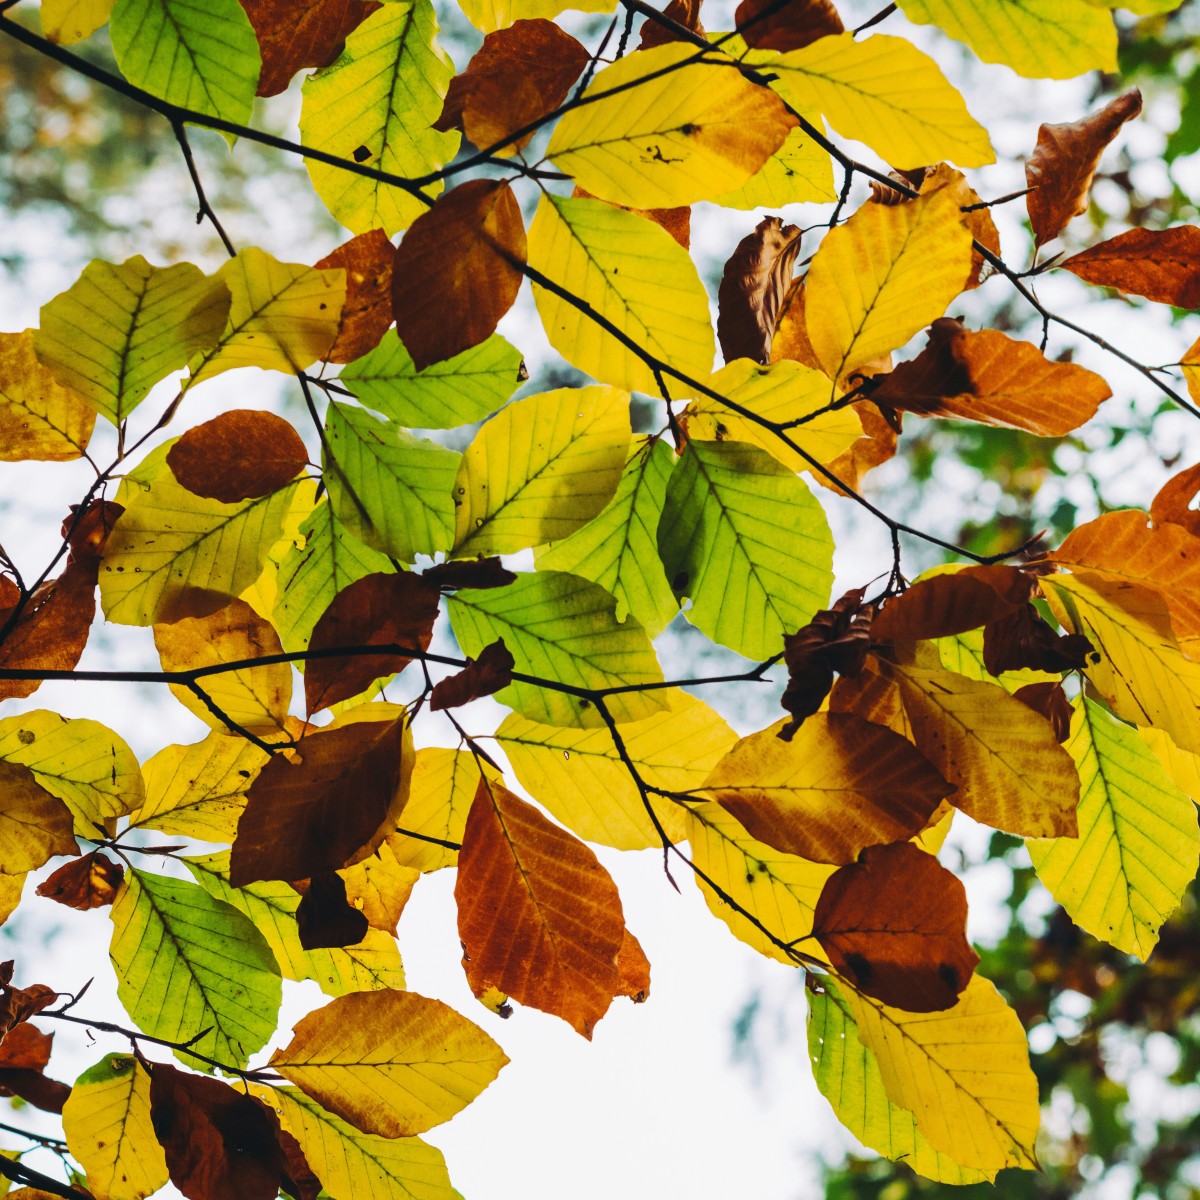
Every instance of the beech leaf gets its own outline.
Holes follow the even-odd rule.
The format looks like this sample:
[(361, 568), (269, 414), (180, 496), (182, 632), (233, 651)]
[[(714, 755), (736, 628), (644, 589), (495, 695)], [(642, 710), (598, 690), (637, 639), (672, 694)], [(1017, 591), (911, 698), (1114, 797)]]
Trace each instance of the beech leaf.
[(1131, 229), (1069, 258), (1057, 265), (1089, 283), (1113, 288), (1158, 302), (1188, 309), (1200, 308), (1200, 226), (1183, 225), (1164, 230)]
[(740, 242), (725, 265), (719, 290), (718, 340), (727, 363), (741, 356), (760, 363), (768, 361), (779, 306), (790, 282), (793, 266), (801, 246), (800, 232), (796, 226), (786, 225), (778, 217), (766, 217)]
[[(326, 354), (327, 362), (350, 363), (364, 356), (378, 345), (392, 323), (392, 289), (395, 248), (382, 229), (370, 229), (338, 247), (315, 264), (317, 270), (342, 268), (346, 273), (347, 292), (336, 339)], [(341, 0), (353, 5), (357, 0)], [(363, 8), (373, 8), (374, 4), (364, 4)]]
[(477, 658), (469, 659), (465, 669), (436, 683), (431, 693), (430, 708), (435, 711), (459, 707), (476, 699), (493, 694), (511, 683), (511, 673), (515, 664), (502, 639), (483, 647)]

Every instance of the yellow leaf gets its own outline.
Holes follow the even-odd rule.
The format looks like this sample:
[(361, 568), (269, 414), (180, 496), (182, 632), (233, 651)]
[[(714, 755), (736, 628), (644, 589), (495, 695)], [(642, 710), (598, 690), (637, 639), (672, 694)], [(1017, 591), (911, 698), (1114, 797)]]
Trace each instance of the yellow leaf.
[[(781, 146), (795, 122), (771, 90), (751, 84), (731, 63), (694, 61), (697, 50), (687, 43), (674, 41), (627, 55), (598, 72), (583, 96), (583, 104), (561, 117), (545, 153), (594, 197), (634, 208), (666, 208), (711, 199), (743, 186)], [(630, 103), (629, 89), (636, 88), (637, 103)]]
[(72, 388), (62, 386), (48, 368), (40, 363), (35, 353), (33, 332), (28, 330), (21, 333), (0, 333), (0, 461), (69, 461), (82, 457), (90, 439), (95, 421), (95, 412)]
[[(804, 129), (796, 128), (790, 131), (780, 147), (745, 185), (714, 198), (713, 202), (724, 207), (745, 210), (757, 208), (777, 209), (787, 204), (832, 202), (838, 197), (833, 182), (832, 157)], [(824, 134), (824, 124), (818, 112), (801, 113)]]
[(0, 793), (5, 798), (0, 813), (0, 874), (16, 875), (38, 868), (54, 855), (76, 855), (79, 847), (72, 835), (72, 815), (62, 801), (41, 786), (29, 768), (10, 762), (0, 762)]
[(758, 54), (752, 61), (778, 76), (772, 85), (795, 109), (818, 109), (840, 135), (864, 143), (898, 169), (916, 168), (944, 160), (962, 167), (982, 166), (995, 160), (986, 131), (969, 114), (961, 95), (944, 77), (934, 61), (904, 38), (877, 34), (856, 42), (850, 32), (824, 37), (807, 46), (773, 57)]
[(946, 307), (966, 286), (971, 269), (972, 236), (960, 218), (957, 198), (951, 188), (944, 188), (896, 206), (866, 203), (845, 223), (827, 233), (807, 275), (805, 309), (809, 316), (808, 335), (820, 364), (830, 378), (836, 379), (903, 345), (911, 336), (945, 313)]
[(0, 925), (4, 924), (18, 907), (21, 899), (26, 875), (26, 871), (10, 874), (0, 874)]
[[(591, 729), (560, 728), (531, 721), (514, 713), (495, 732), (520, 783), (536, 801), (581, 837), (589, 841), (629, 850), (661, 846), (661, 838), (645, 809), (643, 800), (606, 727)], [(713, 709), (685, 692), (671, 690), (669, 711), (620, 727), (625, 750), (646, 783), (666, 790), (683, 792), (698, 789), (721, 758), (736, 743), (736, 735)], [(684, 837), (683, 812), (678, 806), (655, 799), (655, 810), (670, 840), (677, 841)]]
[[(563, 198), (544, 195), (527, 235), (529, 263), (554, 283), (569, 292), (655, 358), (699, 379), (708, 377), (716, 350), (707, 294), (690, 257), (666, 230), (651, 220), (597, 200)], [(532, 290), (549, 342), (567, 360), (592, 377), (625, 389), (661, 394), (652, 368), (576, 306), (535, 283)]]
[(628, 395), (612, 387), (563, 388), (514, 401), (486, 423), (464, 453), (454, 490), (456, 509), (455, 555), (460, 557), (509, 553), (566, 537), (598, 514), (613, 497), (630, 443)]
[(612, 12), (617, 6), (618, 0), (463, 0), (461, 7), (468, 20), (484, 33), (488, 33), (505, 28), (520, 20), (551, 19), (568, 10), (603, 13)]
[(1196, 803), (1200, 805), (1200, 755), (1179, 749), (1168, 735), (1161, 730), (1150, 727), (1142, 727), (1139, 732), (1173, 783)]
[(328, 351), (336, 337), (346, 293), (346, 273), (343, 269), (318, 270), (304, 265), (280, 262), (259, 248), (250, 247), (222, 265), (217, 274), (228, 287), (232, 298), (226, 327), (215, 345), (192, 359), (186, 388), (230, 369), (250, 366), (290, 373), (311, 365)]
[(485, 1032), (444, 1003), (411, 992), (388, 990), (344, 995), (303, 1018), (294, 1027), (295, 1035), (287, 1047), (272, 1054), (270, 1065), (331, 1112), (365, 1132), (392, 1138), (420, 1133), (451, 1118), (489, 1085), (509, 1059)]
[(141, 1200), (169, 1182), (165, 1156), (155, 1134), (150, 1115), (150, 1076), (132, 1055), (109, 1054), (77, 1079), (61, 1115), (69, 1151), (86, 1171), (88, 1188), (96, 1200)]
[(845, 999), (863, 1045), (876, 1057), (888, 1099), (913, 1113), (918, 1130), (933, 1148), (960, 1165), (992, 1174), (1005, 1167), (1037, 1168), (1034, 1146), (1040, 1119), (1037, 1082), (1029, 1065), (1026, 1037), (1019, 1020), (990, 981), (975, 973), (954, 1008), (935, 1013), (910, 1013), (886, 1006), (873, 998), (847, 991)]
[(41, 17), (43, 32), (48, 39), (59, 44), (72, 44), (85, 39), (107, 22), (116, 0), (42, 0)]
[(1083, 698), (1077, 701), (1067, 748), (1077, 765), (1083, 785), (1078, 813), (1079, 837), (1027, 842), (1037, 875), (1078, 926), (1144, 961), (1158, 940), (1159, 927), (1176, 908), (1200, 866), (1200, 840), (1194, 804), (1170, 779), (1134, 729), (1113, 719), (1099, 706)]
[[(387, 931), (395, 935), (399, 919), (421, 872), (414, 867), (399, 864), (389, 841), (384, 841), (370, 857), (338, 872), (345, 884), (347, 901), (353, 907), (363, 913), (372, 929)], [(407, 802), (401, 818), (408, 808)]]

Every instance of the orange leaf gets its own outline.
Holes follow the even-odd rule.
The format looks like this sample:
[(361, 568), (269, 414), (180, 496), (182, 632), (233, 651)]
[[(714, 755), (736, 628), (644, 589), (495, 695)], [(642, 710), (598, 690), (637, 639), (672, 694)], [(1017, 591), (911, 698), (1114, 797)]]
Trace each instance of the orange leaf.
[[(1200, 489), (1200, 464), (1181, 470), (1165, 482), (1152, 501), (1149, 514), (1155, 526), (1176, 525), (1186, 530), (1194, 536), (1200, 536), (1200, 512), (1188, 507)], [(1200, 342), (1196, 343), (1187, 357), (1200, 353)]]
[(770, 358), (772, 362), (790, 358), (816, 370), (822, 370), (808, 336), (805, 308), (804, 277), (792, 280), (779, 305), (772, 341)]
[(1142, 106), (1141, 93), (1135, 88), (1124, 93), (1096, 112), (1075, 122), (1060, 124), (1042, 124), (1039, 129), (1036, 148), (1026, 164), (1026, 183), (1032, 190), (1025, 199), (1036, 243), (1040, 247), (1058, 235), (1072, 218), (1086, 211), (1092, 179), (1103, 151), (1114, 138), (1123, 124), (1140, 113)]
[[(670, 0), (661, 15), (696, 34), (703, 35), (705, 31), (700, 19), (700, 12), (703, 0)], [(679, 33), (651, 18), (647, 18), (642, 27), (638, 49), (644, 49), (683, 39)]]
[(468, 665), (461, 671), (441, 681), (433, 688), (430, 707), (433, 712), (461, 706), (479, 698), (493, 694), (510, 684), (514, 659), (501, 639), (484, 647), (477, 659), (468, 659)]
[(742, 239), (725, 265), (718, 293), (719, 310), (717, 332), (726, 363), (743, 356), (761, 364), (768, 362), (779, 308), (791, 282), (793, 266), (801, 246), (801, 234), (796, 226), (783, 224), (780, 218), (769, 216), (760, 221), (754, 232)]
[(735, 24), (749, 47), (783, 52), (800, 49), (824, 37), (844, 33), (844, 26), (831, 0), (786, 0), (781, 4), (776, 0), (742, 0), (735, 13)]
[(871, 625), (871, 638), (877, 642), (931, 639), (960, 633), (977, 628), (1009, 614), (1026, 603), (1032, 592), (1032, 579), (1013, 566), (993, 565), (968, 567), (958, 572), (934, 576), (917, 582), (906, 591), (888, 600)]
[(1061, 684), (1057, 682), (1045, 682), (1025, 685), (1014, 692), (1014, 697), (1048, 720), (1054, 732), (1057, 741), (1061, 744), (1066, 742), (1069, 736), (1073, 711), (1072, 706)]
[[(847, 487), (858, 490), (867, 473), (893, 457), (897, 453), (901, 422), (899, 415), (892, 413), (885, 415), (879, 406), (870, 402), (859, 402), (853, 407), (863, 427), (864, 435), (854, 441), (848, 449), (826, 465), (832, 474)], [(821, 474), (813, 472), (817, 482), (837, 493), (843, 494), (842, 489)]]
[(68, 562), (78, 559), (101, 558), (105, 545), (115, 523), (124, 511), (123, 506), (110, 501), (96, 500), (90, 503), (80, 516), (77, 506), (71, 505), (71, 515), (64, 519), (59, 533), (67, 541), (70, 548)]
[(196, 495), (228, 503), (265, 496), (287, 485), (308, 462), (308, 452), (296, 431), (287, 421), (268, 412), (254, 410), (234, 409), (189, 430), (167, 452), (167, 463), (179, 484)]
[(510, 260), (526, 260), (526, 235), (519, 207), (508, 183), (477, 178), (444, 194), (409, 228), (398, 249), (393, 271), (393, 308), (399, 336), (418, 370), (462, 352), (487, 339), (516, 299), (523, 274)]
[(1113, 288), (1158, 302), (1188, 309), (1200, 308), (1200, 227), (1184, 225), (1164, 230), (1132, 229), (1077, 254), (1058, 265), (1089, 283)]
[(908, 842), (867, 847), (856, 863), (841, 868), (826, 881), (813, 914), (813, 934), (837, 972), (851, 981), (858, 990), (896, 1008), (912, 1012), (934, 1012), (953, 1007), (980, 959), (966, 939), (967, 900), (963, 884), (933, 857)]
[(124, 877), (124, 867), (97, 851), (69, 862), (52, 873), (36, 890), (36, 894), (77, 910), (83, 911), (111, 905)]
[(500, 785), (481, 779), (468, 817), (459, 856), (455, 895), (467, 979), (477, 996), (492, 986), (521, 1003), (561, 1017), (587, 1039), (615, 997), (628, 989), (618, 964), (626, 933), (620, 899), (614, 882), (587, 846)]
[(46, 1033), (24, 1021), (10, 1030), (0, 1041), (0, 1068), (43, 1071), (48, 1064), (53, 1044), (53, 1035)]
[(620, 990), (618, 994), (629, 998), (635, 1003), (641, 1004), (648, 998), (650, 986), (650, 964), (639, 941), (632, 932), (626, 929), (617, 961)]
[(395, 248), (382, 229), (373, 229), (357, 236), (337, 248), (315, 264), (315, 269), (341, 268), (346, 271), (347, 292), (336, 339), (324, 358), (331, 363), (348, 363), (364, 355), (376, 347), (392, 323), (391, 298)]

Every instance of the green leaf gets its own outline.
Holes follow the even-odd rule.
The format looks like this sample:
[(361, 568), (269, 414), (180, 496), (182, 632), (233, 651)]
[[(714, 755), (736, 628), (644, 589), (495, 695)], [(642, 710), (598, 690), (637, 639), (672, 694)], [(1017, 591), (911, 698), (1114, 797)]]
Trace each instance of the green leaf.
[(331, 401), (326, 418), (324, 467), (337, 520), (371, 548), (408, 563), (419, 553), (429, 554), (450, 548), (454, 540), (455, 514), (452, 492), (461, 457), (457, 452), (415, 436), (354, 406)]
[(1076, 702), (1070, 737), (1065, 746), (1079, 769), (1082, 790), (1078, 811), (1079, 837), (1026, 842), (1039, 878), (1076, 923), (1095, 936), (1145, 961), (1156, 943), (1160, 926), (1178, 906), (1200, 864), (1200, 839), (1193, 802), (1169, 778), (1154, 754), (1133, 728), (1114, 719), (1098, 705), (1082, 697)]
[(677, 597), (691, 596), (692, 606), (684, 611), (689, 621), (715, 640), (752, 659), (762, 660), (783, 651), (783, 634), (797, 631), (827, 604), (832, 584), (833, 541), (823, 510), (804, 482), (760, 449), (737, 442), (691, 442), (677, 464), (668, 485), (658, 533), (658, 548), (666, 574)]
[[(262, 1048), (274, 1033), (282, 992), (279, 969), (264, 938), (249, 920), (230, 905), (211, 897), (198, 885), (131, 869), (110, 913), (114, 929), (110, 952), (122, 1004), (142, 1032), (172, 1041), (185, 1041), (202, 1034), (189, 1048), (232, 1066), (244, 1068), (250, 1056)], [(182, 1063), (195, 1068), (199, 1062), (182, 1051), (175, 1052)]]
[(418, 371), (394, 329), (387, 332), (376, 348), (343, 368), (338, 380), (367, 406), (410, 428), (445, 429), (480, 421), (502, 407), (527, 375), (520, 352), (497, 333), (467, 351)]
[[(300, 127), (306, 145), (398, 176), (417, 177), (439, 169), (453, 157), (460, 141), (459, 133), (442, 133), (430, 128), (439, 116), (454, 70), (451, 60), (436, 43), (438, 24), (430, 0), (398, 0), (375, 11), (347, 37), (344, 51), (334, 63), (310, 76), (304, 83)], [(381, 226), (389, 236), (409, 226), (427, 205), (399, 187), (306, 158), (314, 188), (339, 222), (358, 234)], [(443, 189), (440, 182), (426, 186), (426, 195), (435, 196)]]
[[(498, 589), (463, 589), (449, 599), (448, 606), (454, 632), (464, 652), (474, 657), (487, 645), (502, 638), (515, 661), (515, 670), (576, 687), (592, 689), (662, 682), (662, 673), (646, 633), (632, 617), (618, 623), (613, 596), (594, 584), (571, 575), (542, 572), (519, 574), (516, 582)], [(586, 699), (525, 682), (515, 682), (497, 693), (497, 699), (533, 720), (560, 726), (592, 727), (604, 724), (601, 713)], [(608, 708), (616, 721), (637, 721), (669, 707), (657, 690), (616, 694), (608, 698)]]
[(175, 105), (244, 125), (251, 115), (261, 64), (261, 55), (253, 28), (238, 0), (118, 0), (111, 14), (110, 27), (114, 54), (120, 69), (128, 81)]
[(639, 438), (634, 441), (612, 500), (596, 517), (568, 536), (534, 553), (537, 569), (573, 573), (598, 584), (617, 598), (616, 617), (621, 622), (630, 612), (652, 637), (657, 635), (678, 612), (678, 604), (668, 584), (657, 551), (657, 531), (674, 458), (669, 446), (658, 438)]
[(229, 883), (229, 850), (208, 855), (184, 858), (183, 863), (207, 893), (233, 907), (249, 919), (265, 939), (284, 978), (315, 981), (326, 994), (337, 996), (351, 992), (405, 987), (405, 979), (397, 942), (384, 930), (371, 928), (361, 942), (351, 947), (305, 951), (301, 944), (295, 914), (302, 896), (287, 882), (259, 881), (237, 889)]
[(186, 366), (191, 356), (214, 345), (225, 327), (232, 297), (222, 278), (205, 276), (197, 267), (187, 263), (157, 269), (139, 255), (118, 266), (97, 260), (86, 267), (77, 282), (41, 308), (40, 327), (33, 335), (38, 356), (61, 382), (73, 388), (115, 425), (122, 423), (156, 383)]

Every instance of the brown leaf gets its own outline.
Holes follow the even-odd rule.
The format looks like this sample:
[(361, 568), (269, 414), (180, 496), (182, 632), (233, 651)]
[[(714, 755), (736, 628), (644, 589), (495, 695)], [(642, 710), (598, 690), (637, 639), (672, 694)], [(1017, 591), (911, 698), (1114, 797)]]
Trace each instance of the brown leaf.
[(179, 484), (196, 495), (227, 503), (265, 496), (287, 485), (308, 464), (308, 453), (301, 438), (288, 422), (271, 413), (257, 410), (233, 409), (189, 430), (167, 452), (167, 463)]
[(477, 996), (491, 986), (525, 1005), (559, 1016), (587, 1039), (616, 996), (627, 989), (617, 962), (626, 934), (620, 898), (611, 877), (585, 844), (553, 823), (501, 785), (481, 780), (468, 816), (459, 857), (455, 894), (467, 980)]
[(858, 990), (896, 1008), (912, 1012), (934, 1012), (951, 1008), (967, 985), (980, 959), (966, 939), (967, 900), (963, 884), (931, 855), (906, 842), (866, 847), (857, 862), (841, 868), (826, 881), (813, 914), (813, 934), (837, 971), (851, 981)]
[(938, 575), (917, 582), (906, 591), (888, 600), (871, 625), (871, 638), (877, 642), (931, 639), (966, 632), (1006, 616), (1027, 603), (1032, 591), (1033, 581), (1017, 568), (1003, 565), (967, 567), (957, 572)]
[(648, 219), (662, 227), (686, 250), (690, 248), (691, 206), (685, 206), (668, 208), (640, 209), (612, 203), (596, 197), (576, 184), (571, 194), (571, 198), (592, 199)]
[(1176, 525), (1186, 530), (1194, 536), (1200, 537), (1200, 513), (1189, 506), (1200, 490), (1200, 463), (1179, 472), (1165, 482), (1151, 503), (1150, 516), (1155, 526)]
[(0, 1069), (21, 1069), (41, 1072), (48, 1065), (53, 1043), (53, 1035), (46, 1033), (23, 1021), (10, 1030), (0, 1041)]
[(1053, 673), (1081, 669), (1089, 663), (1092, 647), (1087, 638), (1079, 634), (1059, 634), (1042, 618), (1032, 604), (1023, 604), (1019, 608), (984, 626), (983, 659), (985, 669), (995, 677), (1004, 672), (1029, 668)]
[(305, 950), (324, 948), (338, 948), (356, 945), (365, 938), (370, 927), (366, 916), (348, 902), (345, 880), (335, 872), (325, 872), (314, 876), (309, 880), (295, 914), (299, 930), (300, 943)]
[(906, 839), (922, 829), (942, 798), (953, 789), (923, 754), (898, 734), (851, 714), (818, 713), (807, 719), (790, 742), (778, 738), (780, 724), (741, 739), (713, 770), (703, 786), (753, 837), (781, 851), (813, 861), (840, 864), (853, 862), (864, 846)]
[(333, 62), (341, 52), (346, 36), (381, 6), (373, 0), (241, 0), (253, 27), (262, 52), (262, 67), (257, 90), (258, 96), (272, 96), (284, 91), (295, 74), (306, 67), (323, 67)]
[(801, 246), (800, 230), (796, 226), (783, 224), (780, 218), (769, 216), (760, 221), (754, 232), (742, 239), (726, 263), (719, 288), (717, 333), (726, 362), (745, 357), (759, 363), (768, 362), (779, 307), (791, 281), (793, 267)]
[(735, 13), (735, 25), (749, 46), (783, 52), (804, 48), (822, 37), (844, 33), (844, 26), (831, 0), (787, 0), (781, 5), (778, 0), (742, 0)]
[[(440, 591), (427, 577), (408, 572), (370, 574), (354, 582), (338, 593), (315, 625), (309, 645), (310, 652), (327, 651), (343, 647), (396, 645), (425, 651), (429, 646), (438, 611)], [(413, 659), (396, 654), (381, 654), (308, 659), (305, 674), (305, 694), (309, 714), (361, 694), (378, 678), (402, 671)]]
[[(44, 1074), (52, 1049), (53, 1035), (45, 1033), (27, 1023), (20, 1023), (10, 1030), (0, 1043), (0, 1096), (16, 1096), (48, 1112), (60, 1113), (71, 1090), (69, 1086)], [(48, 989), (43, 989), (47, 1005), (57, 996)]]
[[(700, 19), (700, 11), (704, 0), (670, 0), (661, 15), (698, 35), (704, 35), (705, 31)], [(644, 49), (674, 41), (681, 40), (681, 35), (651, 18), (647, 18), (642, 26), (639, 49)]]
[(0, 1045), (16, 1028), (54, 1003), (59, 994), (44, 984), (34, 984), (25, 989), (11, 987), (12, 960), (4, 963), (9, 977), (0, 987)]
[[(940, 163), (927, 169), (925, 178), (919, 189), (924, 194), (946, 187), (957, 200), (961, 209), (981, 204), (981, 198), (969, 185), (963, 173), (945, 163)], [(984, 206), (962, 214), (962, 219), (975, 240), (999, 257), (1001, 251), (999, 232), (989, 209)], [(964, 290), (971, 290), (981, 283), (989, 265), (977, 248), (973, 247), (971, 272)]]
[(1014, 697), (1049, 721), (1058, 742), (1062, 744), (1068, 740), (1073, 712), (1071, 704), (1061, 684), (1057, 682), (1044, 682), (1025, 685), (1014, 692)]
[[(463, 72), (451, 81), (442, 113), (433, 128), (443, 131), (460, 129), (471, 143), (483, 151), (507, 139), (518, 130), (541, 120), (560, 106), (590, 59), (588, 49), (548, 19), (514, 21), (509, 27), (489, 33)], [(495, 151), (500, 154), (511, 154), (527, 145), (533, 135), (532, 130)]]
[(413, 757), (410, 734), (403, 717), (390, 721), (363, 721), (308, 733), (298, 744), (299, 763), (292, 763), (284, 754), (275, 754), (250, 786), (231, 853), (230, 880), (235, 888), (260, 880), (291, 880), (308, 878), (355, 863), (372, 853), (389, 833), (407, 797)]
[(1076, 364), (1051, 362), (1032, 344), (1015, 340), (996, 330), (968, 331), (957, 320), (942, 317), (928, 329), (928, 345), (915, 360), (901, 364), (880, 380), (870, 394), (874, 402), (923, 416), (938, 416), (972, 420), (983, 424), (1023, 430), (1042, 436), (1063, 436), (1087, 422), (1112, 391), (1102, 377)]
[(81, 515), (77, 515), (77, 506), (71, 505), (71, 515), (64, 519), (61, 528), (61, 537), (67, 541), (69, 546), (69, 561), (102, 558), (105, 545), (115, 523), (124, 511), (124, 507), (111, 501), (97, 500), (90, 503)]
[(874, 655), (868, 655), (863, 670), (854, 676), (842, 675), (835, 682), (829, 696), (829, 712), (834, 713), (851, 713), (888, 729), (912, 742), (911, 728), (905, 712), (899, 688), (895, 681), (878, 669), (879, 660)]
[(348, 363), (366, 354), (378, 344), (392, 323), (391, 298), (395, 248), (382, 229), (372, 229), (343, 244), (315, 264), (315, 269), (341, 268), (346, 271), (347, 292), (336, 339), (324, 358), (331, 363)]
[(61, 1114), (72, 1089), (68, 1084), (49, 1077), (40, 1072), (20, 1069), (6, 1070), (0, 1069), (0, 1095), (16, 1096), (44, 1111)]
[(418, 370), (462, 352), (487, 339), (516, 299), (523, 275), (511, 260), (526, 260), (526, 235), (518, 204), (507, 182), (476, 178), (442, 195), (407, 231), (397, 251), (393, 276), (393, 308), (398, 334)]
[(77, 910), (83, 911), (111, 905), (124, 877), (124, 868), (100, 852), (96, 851), (72, 861), (59, 868), (36, 889), (36, 894)]
[[(879, 406), (869, 401), (862, 401), (853, 405), (863, 427), (864, 435), (858, 439), (842, 454), (826, 465), (832, 474), (847, 487), (858, 490), (868, 472), (890, 460), (897, 452), (902, 418), (894, 414), (885, 415)], [(843, 489), (815, 471), (812, 476), (819, 483), (837, 493), (844, 494)]]
[(79, 849), (73, 834), (74, 817), (62, 799), (43, 788), (28, 766), (0, 759), (0, 796), (4, 797), (0, 809), (0, 874), (16, 875), (38, 868), (55, 855), (78, 855)]
[(792, 280), (779, 306), (771, 346), (771, 362), (790, 358), (818, 371), (822, 369), (808, 336), (805, 309), (804, 277)]
[(1096, 112), (1073, 123), (1043, 124), (1039, 128), (1036, 148), (1026, 163), (1026, 183), (1031, 188), (1026, 201), (1036, 245), (1040, 247), (1061, 233), (1072, 218), (1086, 211), (1092, 180), (1102, 154), (1124, 123), (1140, 113), (1142, 106), (1141, 93), (1135, 88), (1124, 93)]
[(629, 998), (636, 1004), (642, 1003), (649, 997), (650, 983), (650, 964), (639, 941), (633, 933), (627, 929), (617, 959), (617, 966), (619, 981), (619, 995)]
[(493, 694), (509, 684), (515, 660), (501, 639), (484, 647), (477, 659), (468, 658), (466, 668), (442, 680), (433, 687), (430, 706), (432, 712), (461, 706), (479, 698)]
[(516, 581), (517, 575), (505, 567), (499, 557), (453, 560), (430, 566), (422, 574), (422, 578), (436, 584), (443, 590), (463, 588), (489, 588), (505, 586)]
[(1200, 308), (1200, 226), (1184, 225), (1160, 231), (1134, 228), (1073, 256), (1058, 265), (1089, 283), (1113, 288), (1158, 302), (1192, 310)]

